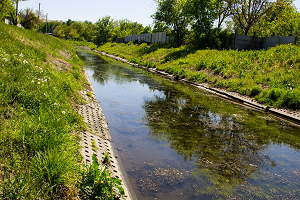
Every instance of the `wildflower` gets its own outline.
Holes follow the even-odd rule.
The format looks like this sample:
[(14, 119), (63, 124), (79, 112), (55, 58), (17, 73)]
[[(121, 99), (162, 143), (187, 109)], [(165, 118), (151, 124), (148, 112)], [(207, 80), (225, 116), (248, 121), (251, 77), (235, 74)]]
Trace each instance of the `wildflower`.
[(25, 60), (24, 59), (23, 64), (27, 64), (29, 62)]
[(18, 56), (23, 57), (23, 54), (22, 53)]
[(104, 183), (101, 179), (101, 183), (103, 184)]
[(4, 60), (6, 63), (8, 61), (5, 57)]
[(44, 96), (46, 96), (46, 93), (44, 93)]
[(62, 110), (62, 114), (65, 114), (67, 112), (63, 111)]
[(40, 84), (40, 82), (37, 82), (37, 84)]
[(30, 81), (33, 83), (34, 83), (34, 80)]
[(56, 103), (52, 104), (56, 106), (58, 104), (55, 102)]

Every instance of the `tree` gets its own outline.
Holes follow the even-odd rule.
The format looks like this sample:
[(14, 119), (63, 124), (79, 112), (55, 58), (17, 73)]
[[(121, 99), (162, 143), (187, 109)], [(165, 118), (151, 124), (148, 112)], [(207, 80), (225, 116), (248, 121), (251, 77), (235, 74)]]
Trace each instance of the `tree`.
[(268, 7), (270, 4), (268, 0), (227, 0), (232, 16), (235, 26), (235, 28), (239, 28), (242, 32), (243, 34), (248, 35), (251, 28), (253, 26), (258, 22), (261, 17), (262, 16), (266, 14), (268, 10)]
[(127, 19), (121, 19), (123, 20), (114, 21), (114, 24), (113, 29), (111, 35), (111, 41), (115, 41), (117, 39), (115, 38), (120, 38), (130, 35), (142, 34), (150, 32), (151, 28), (146, 26), (144, 29), (143, 25), (136, 22), (133, 22)]
[(184, 1), (182, 0), (157, 0), (157, 8), (156, 12), (152, 15), (152, 19), (153, 18), (155, 23), (161, 23), (165, 26), (170, 28), (173, 35), (174, 33), (175, 37), (175, 40), (178, 46), (182, 44), (184, 36), (186, 32), (186, 29), (189, 23), (190, 23), (190, 19), (186, 14), (184, 10)]
[(0, 18), (1, 22), (5, 17), (7, 17), (14, 11), (13, 2), (10, 0), (1, 0), (0, 3)]
[(157, 32), (166, 32), (167, 34), (171, 34), (171, 32), (170, 28), (165, 25), (164, 23), (160, 22), (156, 22), (154, 25), (152, 32), (154, 33)]
[(217, 0), (217, 3), (213, 2), (210, 0), (185, 0), (184, 7), (188, 16), (190, 16), (193, 21), (192, 25), (194, 30), (195, 30), (197, 35), (205, 34), (209, 32), (213, 25), (214, 20), (217, 18), (216, 7), (219, 7), (218, 2)]
[(218, 23), (217, 27), (220, 28), (221, 28), (222, 24), (225, 20), (227, 18), (231, 15), (230, 9), (230, 5), (227, 1), (221, 0), (217, 0), (216, 3), (215, 7), (215, 11), (217, 16), (217, 25)]
[(25, 9), (20, 11), (19, 16), (21, 25), (26, 29), (28, 29), (32, 30), (36, 28), (37, 26), (38, 17), (36, 15), (33, 10), (34, 9), (27, 8)]
[(91, 42), (94, 36), (95, 36), (96, 30), (96, 25), (89, 21), (85, 21), (84, 23), (84, 27), (82, 32), (81, 33), (81, 37), (83, 37), (83, 39), (89, 42)]
[(94, 39), (93, 37), (93, 42), (97, 45), (103, 44), (104, 43), (108, 41), (111, 36), (114, 25), (113, 21), (110, 16), (106, 16), (101, 19), (99, 19), (96, 23), (96, 33)]
[(297, 36), (299, 35), (300, 21), (300, 14), (295, 6), (292, 1), (288, 0), (277, 0), (276, 2), (272, 3), (267, 14), (264, 14), (260, 19), (257, 24), (256, 24), (250, 29), (250, 33), (257, 36), (261, 37), (280, 36), (293, 36), (291, 35)]

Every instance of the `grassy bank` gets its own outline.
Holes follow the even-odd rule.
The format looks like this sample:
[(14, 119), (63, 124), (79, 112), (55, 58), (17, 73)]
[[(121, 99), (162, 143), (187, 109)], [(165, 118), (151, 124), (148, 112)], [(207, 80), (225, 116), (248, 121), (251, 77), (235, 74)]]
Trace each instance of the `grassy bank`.
[[(78, 92), (83, 89), (87, 83), (82, 73), (82, 61), (75, 55), (74, 47), (59, 39), (49, 36), (7, 25), (0, 23), (0, 178), (0, 193), (1, 199), (71, 199), (78, 196), (80, 189), (86, 188), (84, 184), (86, 173), (91, 173), (81, 165), (82, 156), (79, 151), (79, 132), (85, 128), (85, 124), (75, 108), (80, 104), (85, 102)], [(94, 186), (101, 187), (97, 183), (99, 177), (92, 177), (98, 173), (90, 174), (89, 189), (92, 194)], [(111, 191), (105, 191), (111, 195)], [(113, 199), (112, 196), (106, 199)]]
[(207, 50), (198, 50), (192, 47), (186, 46), (175, 48), (162, 44), (153, 44), (149, 46), (145, 44), (137, 45), (130, 43), (126, 44), (106, 43), (96, 49), (125, 58), (132, 62), (149, 67), (155, 67), (159, 70), (168, 72), (181, 78), (185, 78), (192, 82), (203, 83), (208, 83), (212, 86), (226, 89), (230, 91), (234, 91), (243, 95), (247, 95), (266, 105), (273, 107), (296, 109), (300, 108), (300, 47), (293, 45), (282, 45), (266, 50), (253, 51), (217, 50), (205, 49)]

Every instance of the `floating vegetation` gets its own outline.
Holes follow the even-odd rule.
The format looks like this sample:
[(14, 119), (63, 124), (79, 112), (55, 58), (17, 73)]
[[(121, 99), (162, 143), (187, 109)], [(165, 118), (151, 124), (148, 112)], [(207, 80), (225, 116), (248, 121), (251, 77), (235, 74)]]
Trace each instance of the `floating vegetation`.
[(170, 167), (168, 168), (163, 168), (159, 167), (151, 170), (144, 171), (140, 169), (136, 169), (135, 172), (143, 173), (144, 178), (140, 179), (139, 181), (139, 185), (144, 192), (151, 191), (155, 191), (155, 192), (159, 191), (162, 187), (163, 186), (172, 185), (170, 186), (185, 182), (185, 180), (191, 175), (190, 171), (186, 171), (182, 169), (178, 169)]

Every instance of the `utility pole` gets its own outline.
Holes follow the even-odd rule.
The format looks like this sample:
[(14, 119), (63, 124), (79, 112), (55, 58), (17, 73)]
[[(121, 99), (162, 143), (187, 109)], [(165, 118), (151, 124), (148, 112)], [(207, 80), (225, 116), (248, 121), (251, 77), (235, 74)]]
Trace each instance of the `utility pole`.
[(38, 22), (37, 31), (39, 34), (39, 26), (40, 12), (40, 4), (42, 3), (39, 3), (39, 7), (38, 18)]
[(47, 33), (47, 25), (48, 21), (47, 23), (48, 13), (46, 13), (46, 35)]

